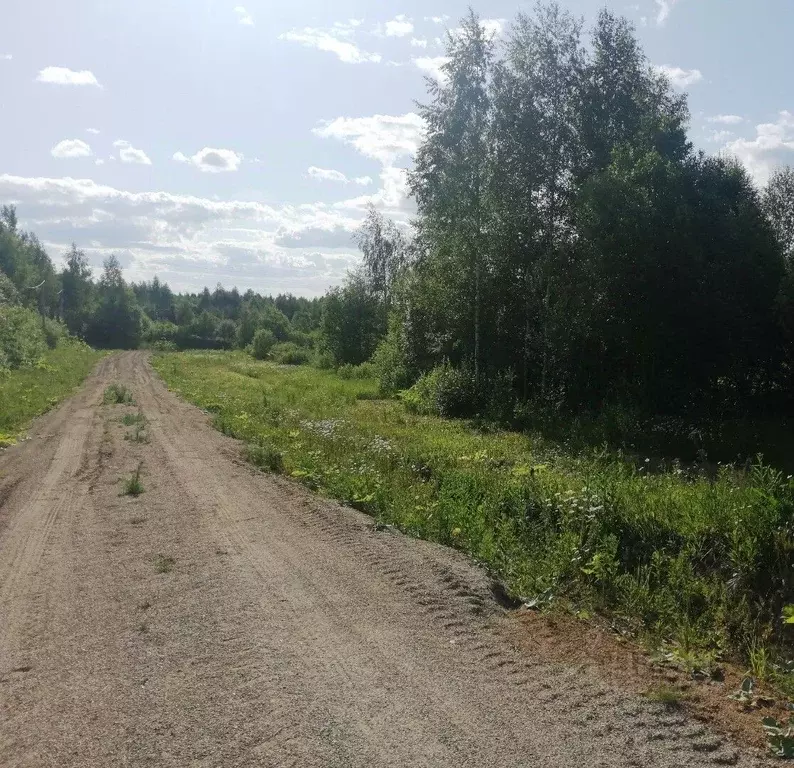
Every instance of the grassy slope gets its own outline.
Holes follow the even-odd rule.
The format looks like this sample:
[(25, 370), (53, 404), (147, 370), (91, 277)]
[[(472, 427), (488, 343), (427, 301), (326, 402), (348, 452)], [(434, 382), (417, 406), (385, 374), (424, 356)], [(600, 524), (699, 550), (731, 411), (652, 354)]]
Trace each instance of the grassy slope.
[(0, 444), (11, 439), (19, 432), (25, 428), (32, 418), (48, 410), (70, 394), (86, 377), (102, 354), (80, 343), (61, 342), (55, 350), (48, 350), (39, 366), (0, 373)]
[(567, 603), (581, 612), (605, 611), (620, 625), (636, 628), (680, 659), (701, 665), (722, 651), (749, 660), (759, 674), (772, 672), (770, 649), (788, 644), (779, 616), (784, 604), (792, 601), (790, 571), (794, 541), (791, 523), (794, 506), (794, 482), (762, 466), (745, 475), (725, 469), (716, 480), (686, 474), (679, 469), (652, 475), (612, 454), (570, 456), (563, 447), (517, 433), (478, 431), (465, 422), (410, 415), (398, 401), (376, 400), (376, 382), (340, 379), (336, 374), (307, 368), (281, 368), (237, 354), (168, 354), (155, 359), (155, 366), (173, 390), (216, 415), (216, 427), (258, 446), (250, 455), (261, 464), (282, 469), (325, 494), (347, 501), (414, 535), (459, 547), (483, 562), (524, 598)]

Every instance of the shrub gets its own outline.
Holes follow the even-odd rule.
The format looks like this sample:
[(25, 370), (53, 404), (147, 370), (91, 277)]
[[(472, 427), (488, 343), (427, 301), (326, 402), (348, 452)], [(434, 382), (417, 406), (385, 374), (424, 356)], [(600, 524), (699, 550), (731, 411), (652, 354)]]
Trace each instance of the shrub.
[(49, 349), (55, 349), (62, 338), (64, 338), (68, 333), (66, 328), (62, 323), (46, 317), (43, 324), (43, 330), (45, 342)]
[(417, 379), (416, 372), (410, 364), (404, 350), (400, 332), (396, 329), (390, 329), (388, 334), (377, 347), (371, 362), (375, 376), (378, 380), (381, 391), (386, 394), (392, 394), (410, 387)]
[(372, 363), (366, 362), (357, 366), (349, 364), (345, 364), (337, 369), (337, 374), (344, 379), (349, 379), (362, 380), (375, 378), (375, 369)]
[(270, 355), (271, 359), (278, 364), (287, 365), (303, 365), (308, 363), (310, 359), (310, 353), (307, 349), (301, 348), (291, 342), (276, 344), (272, 349)]
[(40, 316), (32, 310), (14, 306), (0, 305), (0, 368), (16, 369), (33, 365), (41, 358), (45, 351), (47, 346)]
[(245, 451), (245, 456), (246, 460), (263, 470), (267, 470), (273, 472), (281, 472), (283, 469), (283, 457), (281, 453), (268, 444), (260, 442), (261, 443), (247, 444)]
[(254, 335), (252, 343), (252, 354), (255, 359), (262, 360), (266, 359), (273, 348), (276, 344), (276, 338), (272, 331), (268, 329), (259, 329)]
[(174, 341), (172, 341), (159, 339), (151, 344), (151, 348), (156, 351), (163, 352), (175, 352), (179, 349)]
[(482, 403), (475, 384), (473, 372), (466, 367), (456, 368), (446, 363), (424, 374), (411, 388), (400, 393), (400, 398), (410, 412), (427, 415), (439, 415), (445, 417), (465, 417), (477, 415), (482, 409)]
[(314, 352), (312, 364), (317, 368), (323, 370), (332, 370), (335, 366), (335, 361), (332, 354), (327, 350), (323, 349), (319, 349)]

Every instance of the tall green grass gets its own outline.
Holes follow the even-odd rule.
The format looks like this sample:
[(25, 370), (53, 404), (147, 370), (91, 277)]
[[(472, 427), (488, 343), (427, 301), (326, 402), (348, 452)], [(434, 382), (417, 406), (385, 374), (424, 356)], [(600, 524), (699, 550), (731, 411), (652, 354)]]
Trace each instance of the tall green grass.
[(0, 370), (0, 445), (10, 442), (33, 418), (50, 409), (71, 393), (85, 378), (102, 355), (81, 342), (61, 339), (56, 348), (46, 351), (36, 365), (10, 370)]
[(214, 414), (216, 427), (254, 446), (249, 452), (325, 494), (347, 502), (415, 536), (435, 540), (470, 553), (506, 582), (513, 593), (535, 604), (557, 604), (584, 612), (599, 611), (680, 659), (699, 665), (720, 657), (747, 659), (751, 649), (768, 648), (782, 673), (791, 638), (781, 615), (785, 606), (794, 601), (792, 573), (794, 546), (794, 481), (760, 462), (745, 472), (723, 466), (716, 478), (674, 465), (666, 472), (649, 472), (646, 466), (605, 450), (574, 453), (537, 435), (506, 432), (467, 423), (408, 413), (399, 401), (378, 399), (376, 381), (347, 378), (306, 367), (286, 369), (233, 353), (167, 354), (156, 358), (154, 365), (174, 391)]

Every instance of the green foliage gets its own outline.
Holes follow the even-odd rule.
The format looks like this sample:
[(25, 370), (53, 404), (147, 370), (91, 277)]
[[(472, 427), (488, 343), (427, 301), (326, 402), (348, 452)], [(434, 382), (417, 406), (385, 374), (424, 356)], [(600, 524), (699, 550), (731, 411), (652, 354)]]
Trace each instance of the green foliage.
[[(377, 383), (307, 367), (288, 369), (256, 364), (256, 377), (239, 376), (238, 366), (253, 364), (241, 354), (159, 356), (153, 363), (171, 387), (200, 406), (214, 410), (217, 425), (227, 433), (282, 456), (283, 471), (330, 496), (344, 500), (409, 533), (461, 548), (484, 563), (524, 600), (603, 611), (618, 625), (638, 632), (651, 643), (663, 642), (671, 654), (696, 668), (724, 653), (760, 666), (758, 649), (763, 648), (770, 670), (787, 648), (786, 607), (794, 604), (791, 552), (794, 547), (794, 480), (759, 462), (747, 470), (724, 467), (714, 476), (673, 466), (651, 473), (646, 463), (605, 451), (575, 451), (536, 435), (485, 429), (480, 424), (413, 413), (394, 400), (377, 400)], [(451, 366), (441, 368), (425, 379), (427, 393), (418, 400), (431, 403), (445, 377), (468, 393)]]
[(363, 276), (359, 274), (351, 276), (343, 287), (334, 289), (327, 294), (323, 303), (321, 326), (321, 337), (323, 346), (332, 356), (337, 365), (349, 364), (357, 365), (369, 360), (385, 330), (385, 320), (382, 307), (378, 298), (371, 290)]
[(252, 354), (255, 359), (262, 360), (266, 359), (277, 342), (275, 336), (271, 330), (264, 328), (260, 328), (254, 335), (252, 343)]
[(377, 347), (372, 359), (373, 368), (383, 393), (392, 394), (410, 387), (417, 379), (417, 371), (410, 363), (405, 348), (402, 330), (398, 322), (391, 322), (387, 334)]
[(415, 413), (448, 417), (459, 417), (472, 416), (480, 412), (482, 401), (474, 377), (473, 371), (463, 368), (456, 368), (446, 363), (423, 375), (409, 390), (400, 393), (400, 397), (408, 409)]
[(42, 325), (42, 320), (34, 311), (17, 306), (0, 305), (0, 369), (16, 369), (33, 365), (41, 358), (47, 348), (46, 340)]
[(375, 369), (372, 363), (363, 363), (356, 366), (349, 364), (342, 365), (337, 370), (337, 375), (344, 379), (371, 379), (375, 378)]
[(145, 490), (141, 479), (142, 467), (142, 461), (130, 476), (130, 477), (124, 480), (121, 495), (128, 495), (136, 497), (142, 494)]
[(766, 734), (768, 747), (774, 756), (787, 759), (794, 759), (794, 717), (789, 717), (788, 722), (782, 723), (773, 717), (765, 717), (762, 722)]
[(160, 554), (157, 554), (154, 559), (154, 568), (156, 573), (161, 574), (167, 574), (172, 572), (176, 564), (176, 561), (173, 557)]
[(270, 355), (270, 359), (281, 365), (304, 365), (310, 362), (311, 356), (309, 351), (304, 348), (302, 348), (291, 342), (277, 344), (271, 348)]
[(246, 445), (245, 456), (246, 460), (262, 469), (277, 473), (283, 471), (283, 458), (282, 454), (267, 443), (260, 442)]
[(131, 391), (124, 385), (119, 383), (115, 383), (108, 386), (104, 391), (103, 400), (104, 403), (113, 405), (118, 404), (130, 404), (134, 403)]
[(41, 359), (35, 366), (7, 371), (0, 370), (0, 443), (10, 440), (33, 418), (50, 409), (73, 392), (88, 374), (102, 355), (81, 343), (67, 337), (54, 349), (44, 351)]

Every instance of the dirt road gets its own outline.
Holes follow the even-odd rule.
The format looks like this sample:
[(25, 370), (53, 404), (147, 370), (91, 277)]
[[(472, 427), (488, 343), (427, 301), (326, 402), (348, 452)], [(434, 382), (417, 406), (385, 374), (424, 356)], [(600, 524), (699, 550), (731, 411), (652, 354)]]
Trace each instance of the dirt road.
[[(538, 662), (511, 647), (508, 616), (492, 597), (486, 577), (456, 553), (387, 531), (376, 531), (367, 517), (315, 497), (286, 481), (259, 473), (238, 460), (239, 445), (209, 428), (205, 415), (167, 392), (141, 352), (106, 357), (78, 394), (35, 424), (30, 440), (0, 455), (0, 766), (204, 766), (456, 766), (690, 766), (757, 763), (699, 725), (644, 699), (618, 693), (585, 670)], [(132, 442), (119, 418), (140, 408), (148, 420), (149, 443)], [(113, 381), (130, 387), (137, 407), (102, 405), (103, 390)], [(145, 492), (137, 498), (119, 495), (122, 481), (142, 461)]]

